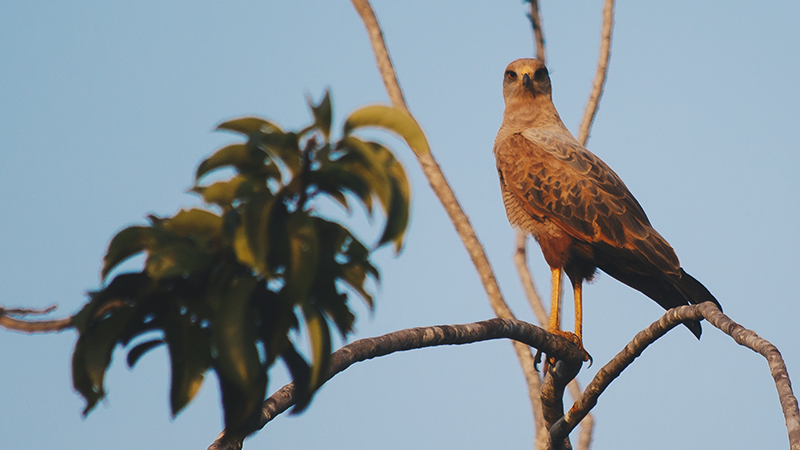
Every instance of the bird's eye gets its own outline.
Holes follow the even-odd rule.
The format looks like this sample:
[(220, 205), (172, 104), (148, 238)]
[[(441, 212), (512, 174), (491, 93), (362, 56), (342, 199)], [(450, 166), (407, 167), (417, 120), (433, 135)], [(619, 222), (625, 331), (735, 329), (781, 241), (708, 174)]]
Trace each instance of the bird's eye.
[(547, 76), (547, 69), (543, 68), (539, 68), (541, 69), (536, 70), (534, 74), (534, 79), (537, 80), (541, 80), (546, 78)]
[(513, 71), (509, 71), (511, 70), (505, 72), (505, 74), (506, 78), (511, 81), (515, 80), (517, 78), (517, 74)]

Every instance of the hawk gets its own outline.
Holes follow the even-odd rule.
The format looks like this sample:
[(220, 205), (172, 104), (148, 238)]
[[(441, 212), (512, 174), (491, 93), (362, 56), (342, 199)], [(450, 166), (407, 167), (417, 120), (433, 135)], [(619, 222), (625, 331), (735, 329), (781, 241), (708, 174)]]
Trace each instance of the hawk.
[[(503, 86), (505, 109), (502, 123), (494, 144), (494, 152), (505, 207), (510, 224), (535, 237), (552, 272), (552, 299), (548, 330), (570, 338), (582, 347), (582, 283), (592, 279), (598, 268), (623, 283), (645, 294), (666, 309), (709, 301), (720, 307), (718, 301), (702, 284), (683, 270), (673, 249), (652, 226), (641, 206), (615, 172), (599, 158), (578, 142), (563, 124), (552, 101), (551, 81), (545, 65), (537, 59), (519, 59), (508, 65), (504, 73)], [(560, 331), (560, 290), (563, 270), (573, 286), (575, 306), (575, 333)], [(702, 327), (698, 321), (687, 321), (683, 323), (699, 339)]]

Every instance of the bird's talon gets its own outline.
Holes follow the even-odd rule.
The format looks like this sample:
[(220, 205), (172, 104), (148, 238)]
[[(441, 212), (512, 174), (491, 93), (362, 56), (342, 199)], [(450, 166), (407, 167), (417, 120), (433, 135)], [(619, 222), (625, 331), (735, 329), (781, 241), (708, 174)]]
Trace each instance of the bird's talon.
[(581, 338), (575, 334), (571, 332), (559, 330), (552, 330), (551, 333), (563, 337), (572, 342), (579, 347), (579, 349), (582, 354), (582, 361), (588, 361), (590, 362), (589, 366), (591, 366), (593, 360), (591, 356), (585, 349), (583, 346)]
[(540, 362), (541, 364), (542, 356), (543, 352), (540, 350), (538, 348), (534, 356), (534, 362), (533, 366), (535, 371), (539, 373), (538, 367), (537, 367)]

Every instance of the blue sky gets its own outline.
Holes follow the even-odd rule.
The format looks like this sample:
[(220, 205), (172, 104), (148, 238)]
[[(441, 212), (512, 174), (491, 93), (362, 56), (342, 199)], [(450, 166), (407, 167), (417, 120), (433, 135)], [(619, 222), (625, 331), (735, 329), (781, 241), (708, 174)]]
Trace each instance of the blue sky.
[[(0, 305), (59, 308), (58, 316), (79, 310), (87, 291), (98, 288), (101, 258), (113, 233), (151, 213), (167, 215), (198, 201), (187, 193), (197, 163), (234, 137), (211, 130), (222, 120), (243, 115), (261, 115), (292, 129), (310, 121), (303, 95), (319, 96), (330, 87), (337, 125), (358, 105), (387, 101), (363, 27), (349, 2), (107, 2), (78, 0), (71, 2), (0, 2), (0, 189), (4, 206), (0, 221)], [(608, 83), (588, 146), (623, 178), (659, 231), (675, 248), (685, 269), (714, 292), (729, 316), (779, 346), (792, 376), (800, 374), (799, 305), (794, 286), (800, 242), (800, 180), (798, 169), (800, 6), (795, 2), (710, 4), (678, 0), (673, 2), (621, 2), (617, 8)], [(532, 320), (510, 260), (514, 236), (503, 211), (491, 148), (502, 115), (501, 74), (510, 60), (533, 55), (531, 32), (521, 2), (427, 1), (373, 2), (409, 105), (428, 136), (432, 149), (487, 250), (506, 298), (519, 319)], [(248, 448), (530, 448), (533, 434), (527, 392), (512, 349), (506, 341), (419, 351), (358, 364), (328, 383), (303, 415), (280, 417), (246, 443)], [(764, 360), (707, 324), (701, 341), (678, 328), (650, 348), (602, 396), (596, 409), (595, 448), (785, 448), (788, 442), (775, 388)], [(217, 381), (210, 375), (197, 399), (175, 420), (169, 419), (167, 352), (155, 350), (129, 371), (119, 350), (107, 378), (108, 399), (82, 420), (82, 400), (71, 389), (69, 362), (75, 333), (30, 336), (0, 331), (0, 433), (7, 448), (205, 448), (221, 429)], [(404, 163), (413, 183), (412, 217), (405, 251), (396, 259), (387, 248), (375, 257), (383, 275), (373, 314), (355, 301), (358, 317), (356, 339), (414, 326), (480, 321), (493, 316), (467, 256), (408, 148), (387, 137)], [(541, 3), (555, 103), (567, 126), (576, 132), (596, 65), (602, 1)], [(578, 376), (583, 384), (637, 332), (661, 316), (660, 306), (603, 274), (585, 289), (585, 344), (596, 363)], [(533, 243), (529, 261), (542, 295), (548, 296), (549, 272)], [(279, 389), (286, 377), (277, 367), (269, 389)]]

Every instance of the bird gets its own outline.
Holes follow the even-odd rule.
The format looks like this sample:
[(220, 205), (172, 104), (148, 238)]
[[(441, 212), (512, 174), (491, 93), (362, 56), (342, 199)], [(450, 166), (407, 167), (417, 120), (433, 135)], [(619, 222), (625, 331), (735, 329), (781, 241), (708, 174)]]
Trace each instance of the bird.
[[(563, 123), (552, 101), (551, 80), (546, 66), (537, 59), (526, 58), (513, 61), (506, 67), (503, 77), (504, 115), (493, 148), (505, 209), (511, 225), (534, 237), (552, 273), (552, 295), (548, 331), (566, 337), (577, 344), (584, 354), (584, 360), (591, 359), (583, 347), (582, 330), (583, 321), (582, 286), (585, 281), (591, 281), (599, 269), (619, 281), (641, 292), (667, 310), (683, 305), (712, 301), (721, 310), (720, 304), (707, 288), (683, 269), (673, 248), (652, 226), (642, 207), (619, 177), (607, 164), (577, 141)], [(574, 333), (561, 330), (560, 309), (562, 273), (566, 273), (573, 288), (575, 307)], [(684, 325), (699, 339), (702, 331), (699, 321), (684, 321)]]

